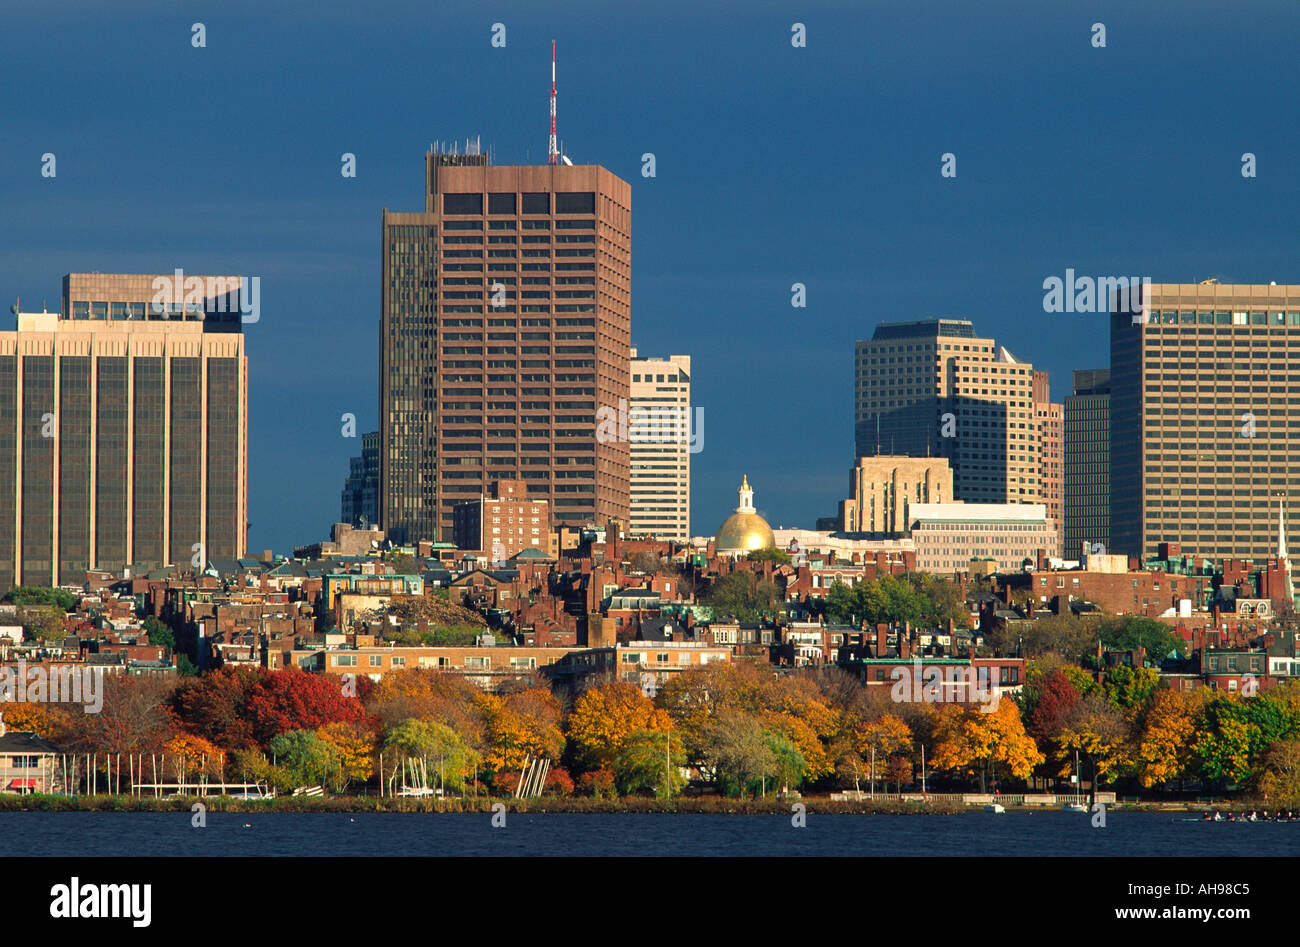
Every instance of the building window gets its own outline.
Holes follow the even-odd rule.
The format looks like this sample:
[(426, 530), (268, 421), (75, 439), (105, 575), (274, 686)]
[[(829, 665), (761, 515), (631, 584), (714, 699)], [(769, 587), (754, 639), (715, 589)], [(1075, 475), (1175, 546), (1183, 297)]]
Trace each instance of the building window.
[(478, 215), (482, 214), (482, 194), (461, 194), (445, 193), (443, 214), (467, 214)]

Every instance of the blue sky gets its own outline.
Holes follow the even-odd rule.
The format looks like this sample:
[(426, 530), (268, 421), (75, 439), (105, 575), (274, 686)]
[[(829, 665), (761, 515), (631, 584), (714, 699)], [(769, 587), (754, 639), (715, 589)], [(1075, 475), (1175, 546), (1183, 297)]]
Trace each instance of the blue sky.
[[(852, 456), (852, 350), (881, 320), (960, 316), (1051, 375), (1054, 400), (1068, 394), (1071, 370), (1108, 364), (1108, 333), (1098, 316), (1044, 314), (1042, 281), (1052, 275), (1149, 275), (1154, 281), (1297, 282), (1295, 240), (1300, 168), (1296, 115), (1298, 7), (1293, 2), (907, 3), (291, 3), (125, 0), (109, 5), (54, 0), (22, 6), (10, 0), (0, 18), (0, 298), (56, 306), (66, 271), (236, 273), (262, 277), (262, 321), (246, 327), (250, 367), (250, 548), (282, 551), (325, 534), (357, 441), (340, 437), (340, 415), (355, 413), (359, 432), (376, 427), (380, 209), (422, 210), (423, 154), (431, 141), (481, 136), (499, 164), (545, 161), (550, 40), (559, 44), (559, 134), (575, 163), (599, 163), (633, 183), (633, 341), (643, 353), (692, 355), (695, 403), (706, 410), (704, 451), (694, 457), (693, 532), (710, 533), (733, 506), (743, 472), (772, 525), (811, 526), (843, 497)], [(358, 178), (340, 177), (341, 153), (357, 154)], [(807, 285), (807, 309), (790, 307), (792, 283)], [(957, 178), (940, 177), (942, 153), (956, 154)], [(191, 47), (191, 23), (206, 24), (207, 48)], [(640, 177), (642, 153), (656, 154), (657, 177)], [(1258, 177), (1241, 177), (1242, 153), (1256, 154)], [(57, 178), (40, 177), (43, 153), (56, 154)], [(791, 47), (792, 23), (806, 24), (807, 48)], [(1091, 47), (1092, 23), (1105, 23), (1107, 48)], [(506, 48), (491, 47), (494, 22), (506, 24)]]

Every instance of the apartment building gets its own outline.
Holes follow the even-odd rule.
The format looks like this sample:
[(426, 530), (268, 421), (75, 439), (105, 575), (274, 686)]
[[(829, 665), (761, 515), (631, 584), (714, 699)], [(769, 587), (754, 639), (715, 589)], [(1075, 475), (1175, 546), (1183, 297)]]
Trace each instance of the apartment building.
[(486, 495), (456, 504), (454, 511), (454, 541), (458, 548), (482, 551), (488, 554), (493, 562), (501, 563), (521, 552), (530, 549), (548, 556), (556, 554), (551, 542), (551, 508), (548, 500), (530, 496), (526, 480), (507, 480), (494, 482)]
[(635, 348), (631, 349), (631, 374), (628, 433), (631, 466), (629, 527), (632, 534), (685, 542), (690, 538), (691, 397), (691, 360), (689, 356), (671, 355), (665, 358), (639, 357)]
[(1020, 571), (1026, 559), (1037, 562), (1039, 552), (1049, 555), (1059, 546), (1059, 533), (1044, 504), (1005, 504), (938, 503), (913, 505), (910, 509), (912, 538), (916, 547), (917, 570), (940, 574), (950, 574), (956, 571), (970, 571), (972, 560), (994, 559), (1000, 571)]

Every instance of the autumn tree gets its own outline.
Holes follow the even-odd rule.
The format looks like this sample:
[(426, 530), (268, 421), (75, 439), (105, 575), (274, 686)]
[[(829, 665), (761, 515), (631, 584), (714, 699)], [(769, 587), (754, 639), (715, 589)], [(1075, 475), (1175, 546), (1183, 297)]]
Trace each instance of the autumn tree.
[(671, 722), (668, 713), (660, 709), (633, 684), (621, 681), (604, 684), (586, 691), (577, 698), (568, 719), (568, 738), (578, 761), (587, 769), (608, 768), (634, 733), (643, 730), (663, 731), (669, 729)]
[(310, 674), (295, 668), (268, 673), (249, 688), (246, 711), (255, 738), (264, 745), (279, 734), (300, 730), (312, 731), (333, 721), (360, 722), (364, 717), (363, 706), (358, 698), (344, 695), (340, 681), (333, 675)]
[(884, 776), (890, 758), (895, 755), (910, 756), (913, 743), (912, 732), (905, 722), (895, 714), (888, 713), (871, 722), (860, 718), (844, 732), (843, 738), (836, 742), (837, 772), (854, 780), (855, 789), (859, 790), (862, 777), (873, 780)]
[(62, 743), (69, 735), (72, 727), (74, 716), (80, 716), (81, 710), (70, 711), (56, 703), (16, 702), (0, 702), (0, 714), (7, 729), (12, 732), (33, 732), (42, 738), (55, 743)]
[(198, 736), (182, 732), (175, 735), (162, 748), (163, 770), (175, 775), (178, 782), (202, 776), (213, 780), (220, 779), (224, 766), (224, 751), (210, 741)]
[(161, 752), (175, 732), (173, 719), (166, 706), (175, 685), (159, 677), (118, 674), (104, 674), (99, 683), (103, 706), (98, 713), (71, 711), (68, 732), (68, 747), (77, 752), (124, 754)]
[(1142, 722), (1134, 760), (1137, 779), (1145, 789), (1191, 777), (1195, 762), (1193, 747), (1196, 731), (1196, 717), (1198, 709), (1189, 697), (1177, 691), (1166, 689), (1156, 691)]
[(375, 738), (371, 731), (360, 723), (337, 721), (317, 728), (316, 735), (326, 747), (330, 755), (331, 763), (328, 772), (329, 787), (336, 793), (344, 793), (352, 783), (364, 783), (373, 776), (375, 768)]
[(1269, 804), (1289, 808), (1300, 808), (1300, 740), (1288, 739), (1271, 744), (1264, 755), (1262, 776), (1259, 781), (1259, 790)]
[(253, 723), (246, 712), (252, 687), (271, 673), (261, 669), (224, 667), (200, 676), (182, 680), (171, 697), (169, 707), (182, 728), (224, 747), (246, 749), (257, 744)]
[(630, 735), (613, 761), (612, 766), (620, 792), (626, 795), (648, 790), (663, 798), (679, 794), (686, 783), (680, 771), (685, 764), (685, 753), (680, 740), (673, 741), (671, 732), (645, 729), (637, 731)]
[(958, 705), (947, 705), (940, 710), (936, 734), (936, 745), (930, 761), (933, 768), (980, 779), (981, 791), (985, 791), (988, 778), (1001, 772), (1017, 780), (1025, 780), (1044, 759), (1031, 737), (1025, 732), (1018, 707), (1011, 700), (1000, 700), (995, 710), (985, 713), (978, 709), (965, 709)]
[(1083, 698), (1062, 668), (1058, 667), (1043, 681), (1032, 711), (1028, 718), (1027, 731), (1043, 746), (1049, 745), (1063, 730), (1066, 722)]
[(1131, 762), (1130, 750), (1127, 744), (1129, 732), (1124, 716), (1099, 692), (1093, 692), (1083, 699), (1070, 712), (1054, 742), (1061, 765), (1058, 775), (1065, 776), (1074, 772), (1074, 755), (1077, 751), (1081, 768), (1092, 777), (1094, 783), (1113, 783)]
[(488, 769), (492, 771), (521, 769), (527, 758), (558, 760), (564, 750), (565, 742), (561, 726), (562, 709), (560, 703), (549, 690), (534, 688), (510, 695), (493, 704), (488, 716), (487, 741), (485, 760)]
[(838, 729), (837, 716), (827, 705), (816, 683), (804, 678), (779, 677), (771, 668), (729, 664), (693, 669), (677, 675), (659, 691), (655, 701), (672, 715), (674, 729), (682, 738), (690, 765), (701, 766), (707, 778), (711, 778), (706, 757), (708, 723), (721, 707), (730, 707), (751, 714), (768, 730), (781, 734), (795, 745), (803, 761), (803, 778), (814, 780), (833, 774), (836, 762), (831, 747)]

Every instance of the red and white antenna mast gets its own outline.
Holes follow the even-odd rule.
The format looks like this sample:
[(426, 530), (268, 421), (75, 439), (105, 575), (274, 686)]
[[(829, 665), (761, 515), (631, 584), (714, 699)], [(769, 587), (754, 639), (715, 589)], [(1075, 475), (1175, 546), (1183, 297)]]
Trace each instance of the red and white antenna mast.
[(554, 165), (558, 163), (557, 130), (556, 125), (556, 96), (555, 73), (555, 40), (552, 44), (552, 82), (550, 94), (550, 118), (549, 151), (548, 163)]

